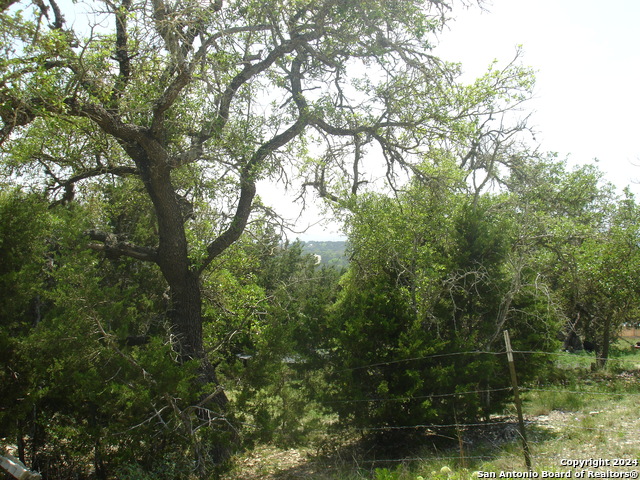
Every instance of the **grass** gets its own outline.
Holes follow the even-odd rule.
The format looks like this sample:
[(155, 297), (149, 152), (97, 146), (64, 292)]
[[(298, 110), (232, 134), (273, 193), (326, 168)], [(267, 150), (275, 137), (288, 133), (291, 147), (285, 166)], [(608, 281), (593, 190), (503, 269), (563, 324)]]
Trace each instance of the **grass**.
[[(592, 371), (593, 354), (558, 355), (558, 374), (552, 384), (536, 384), (523, 389), (524, 409), (534, 472), (565, 471), (569, 468), (561, 464), (562, 459), (640, 459), (640, 418), (637, 405), (640, 398), (640, 353), (621, 342), (612, 352), (612, 358), (605, 371)], [(394, 449), (380, 450), (365, 442), (354, 432), (342, 432), (340, 436), (326, 437), (322, 445), (310, 445), (304, 448), (282, 449), (266, 446), (260, 447), (238, 458), (234, 469), (226, 479), (249, 479), (277, 480), (296, 479), (337, 480), (474, 480), (484, 472), (525, 471), (522, 446), (515, 422), (511, 416), (499, 419), (507, 422), (485, 427), (481, 432), (465, 431), (462, 453), (456, 438), (449, 442), (437, 442), (426, 436), (412, 438), (413, 445), (398, 445)], [(609, 468), (616, 472), (640, 468), (615, 466)]]

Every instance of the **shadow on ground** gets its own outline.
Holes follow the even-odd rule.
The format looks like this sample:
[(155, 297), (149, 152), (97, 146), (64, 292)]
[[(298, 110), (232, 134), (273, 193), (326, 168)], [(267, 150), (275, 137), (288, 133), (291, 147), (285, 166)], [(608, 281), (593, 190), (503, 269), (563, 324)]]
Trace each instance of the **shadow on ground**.
[[(329, 437), (315, 448), (283, 449), (267, 446), (257, 448), (238, 461), (236, 468), (228, 479), (290, 480), (297, 479), (334, 480), (344, 478), (371, 478), (376, 468), (394, 469), (399, 465), (417, 462), (442, 461), (451, 465), (463, 465), (471, 469), (483, 462), (490, 461), (502, 453), (505, 446), (519, 444), (521, 439), (515, 417), (500, 417), (487, 422), (466, 426), (462, 429), (443, 429), (439, 432), (398, 430), (367, 435), (355, 434)], [(556, 436), (555, 432), (530, 422), (527, 426), (528, 435), (538, 441)]]

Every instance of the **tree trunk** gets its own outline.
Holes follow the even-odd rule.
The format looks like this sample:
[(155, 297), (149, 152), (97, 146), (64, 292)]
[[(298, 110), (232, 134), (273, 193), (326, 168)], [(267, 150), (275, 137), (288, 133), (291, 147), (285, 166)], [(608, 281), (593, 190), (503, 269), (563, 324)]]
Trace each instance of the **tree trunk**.
[[(180, 277), (176, 282), (175, 278), (169, 283), (171, 304), (170, 317), (173, 335), (175, 335), (175, 346), (181, 362), (185, 362), (193, 359), (204, 360), (204, 354), (202, 332), (201, 296), (199, 280), (196, 274), (186, 271), (179, 275), (170, 275)], [(171, 268), (171, 264), (165, 268)]]
[[(188, 254), (188, 244), (184, 225), (185, 221), (179, 201), (179, 197), (172, 182), (169, 158), (161, 147), (157, 146), (153, 159), (145, 149), (136, 144), (129, 144), (124, 147), (134, 160), (140, 172), (140, 176), (153, 204), (158, 226), (158, 254), (157, 262), (170, 289), (172, 333), (176, 336), (177, 350), (182, 361), (205, 358), (202, 343), (201, 295), (198, 274), (192, 269)], [(150, 139), (149, 144), (156, 145)]]
[(605, 369), (608, 359), (611, 333), (610, 335), (611, 323), (610, 316), (607, 316), (604, 323), (604, 329), (603, 336), (601, 344), (597, 350), (597, 357), (596, 362), (598, 369)]
[[(225, 417), (228, 400), (223, 390), (219, 386), (215, 370), (206, 357), (203, 345), (202, 312), (202, 302), (199, 273), (191, 264), (188, 254), (188, 245), (185, 228), (185, 220), (177, 192), (171, 180), (171, 169), (166, 158), (149, 160), (147, 154), (130, 145), (128, 151), (135, 160), (148, 193), (152, 201), (158, 224), (158, 248), (157, 262), (170, 290), (170, 319), (172, 333), (175, 337), (174, 347), (182, 364), (193, 359), (200, 362), (199, 375), (195, 380), (194, 387), (201, 392), (201, 402), (196, 410), (201, 422), (215, 423), (221, 434), (217, 445), (207, 445), (207, 461), (220, 464), (229, 458), (236, 435), (230, 423)], [(202, 452), (203, 445), (194, 445), (195, 452)], [(211, 388), (215, 389), (215, 394), (211, 395)], [(197, 458), (197, 463), (201, 464), (201, 459)], [(204, 388), (208, 385), (214, 385), (210, 388)]]
[(17, 427), (16, 442), (18, 458), (22, 463), (26, 464), (26, 455), (24, 433), (24, 421), (20, 418), (17, 422)]

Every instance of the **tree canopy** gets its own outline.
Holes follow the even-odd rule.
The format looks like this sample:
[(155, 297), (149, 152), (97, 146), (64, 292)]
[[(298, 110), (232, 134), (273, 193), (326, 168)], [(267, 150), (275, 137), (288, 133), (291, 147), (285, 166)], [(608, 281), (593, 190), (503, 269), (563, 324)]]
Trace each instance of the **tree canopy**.
[[(469, 84), (460, 80), (462, 68), (432, 54), (440, 32), (465, 2), (430, 0), (214, 0), (210, 2), (113, 0), (73, 3), (9, 0), (0, 3), (0, 180), (7, 189), (0, 197), (0, 282), (17, 302), (0, 301), (6, 406), (0, 423), (51, 477), (69, 475), (50, 466), (66, 454), (52, 446), (58, 438), (73, 437), (68, 454), (85, 460), (93, 454), (95, 477), (108, 478), (109, 464), (134, 465), (158, 478), (180, 478), (183, 465), (205, 478), (211, 464), (225, 461), (246, 424), (260, 425), (259, 438), (290, 442), (300, 433), (294, 423), (311, 402), (365, 427), (371, 421), (387, 424), (416, 417), (434, 423), (487, 415), (505, 402), (494, 354), (504, 325), (516, 331), (515, 345), (544, 351), (555, 348), (559, 325), (581, 318), (580, 335), (595, 335), (606, 343), (619, 324), (634, 313), (638, 207), (630, 194), (621, 201), (590, 166), (570, 172), (554, 159), (542, 159), (522, 141), (528, 128), (518, 109), (533, 91), (534, 74), (520, 64), (520, 54), (504, 65), (492, 64), (484, 75)], [(350, 263), (346, 273), (316, 265), (300, 243), (288, 243), (275, 231), (276, 214), (259, 196), (262, 181), (275, 182), (303, 202), (310, 194), (319, 196), (348, 222)], [(427, 358), (471, 345), (481, 353), (467, 362)], [(492, 394), (451, 402), (433, 399), (451, 388)], [(546, 361), (536, 357), (525, 373), (533, 375)], [(347, 395), (373, 404), (339, 403)], [(417, 357), (424, 360), (408, 369), (400, 362)], [(332, 385), (326, 396), (318, 384)]]
[(438, 1), (295, 1), (179, 2), (171, 5), (162, 1), (138, 2), (79, 4), (67, 13), (56, 3), (15, 4), (2, 12), (3, 75), (0, 84), (2, 140), (8, 172), (42, 184), (54, 205), (68, 203), (79, 193), (83, 195), (134, 179), (145, 195), (135, 197), (155, 235), (137, 241), (107, 226), (99, 216), (87, 232), (94, 250), (157, 264), (171, 289), (174, 327), (184, 358), (202, 358), (199, 275), (242, 234), (256, 206), (256, 181), (289, 174), (289, 164), (302, 178), (302, 188), (313, 187), (324, 197), (338, 201), (367, 183), (365, 153), (380, 152), (388, 179), (393, 182), (398, 165), (418, 175), (421, 156), (454, 155), (463, 166), (494, 171), (498, 150), (521, 125), (508, 128), (494, 122), (527, 95), (533, 82), (528, 71), (513, 63), (503, 69), (494, 69), (471, 86), (456, 83), (459, 67), (439, 60), (429, 52), (437, 32), (444, 26), (450, 7)]

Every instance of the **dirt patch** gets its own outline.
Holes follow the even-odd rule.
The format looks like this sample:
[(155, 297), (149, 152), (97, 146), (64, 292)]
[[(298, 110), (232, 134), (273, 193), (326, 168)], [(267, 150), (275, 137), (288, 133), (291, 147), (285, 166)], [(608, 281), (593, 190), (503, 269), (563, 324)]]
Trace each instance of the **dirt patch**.
[[(309, 460), (308, 452), (303, 449), (281, 449), (271, 446), (262, 446), (254, 449), (250, 452), (237, 459), (235, 469), (223, 478), (226, 480), (248, 480), (252, 479), (263, 480), (277, 480), (300, 478), (318, 478), (312, 464)], [(290, 472), (297, 473), (302, 476), (291, 476)]]

